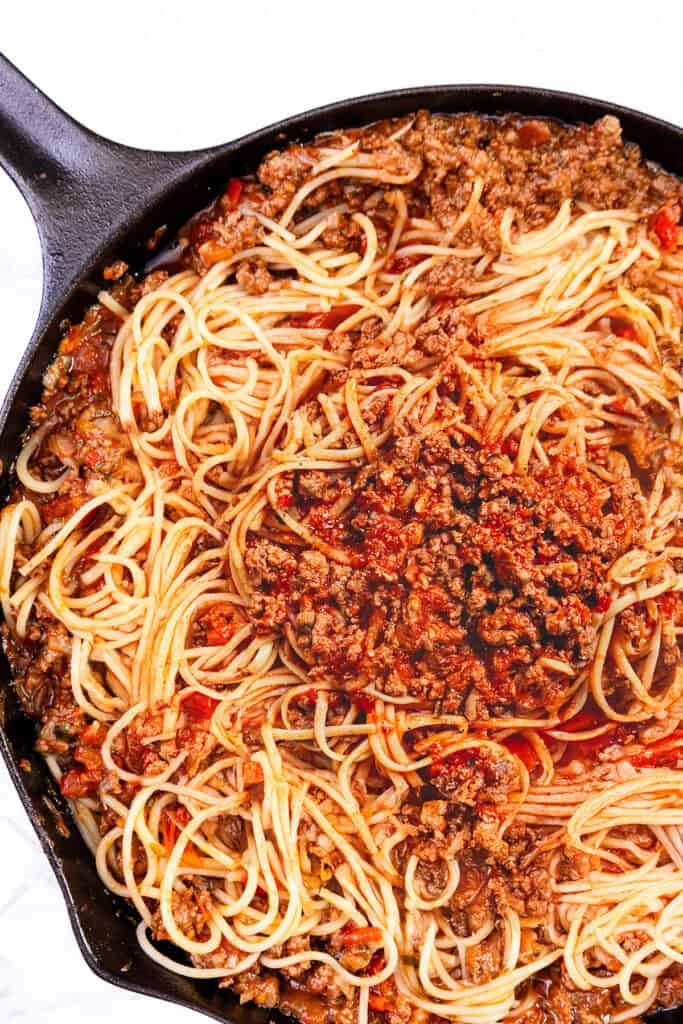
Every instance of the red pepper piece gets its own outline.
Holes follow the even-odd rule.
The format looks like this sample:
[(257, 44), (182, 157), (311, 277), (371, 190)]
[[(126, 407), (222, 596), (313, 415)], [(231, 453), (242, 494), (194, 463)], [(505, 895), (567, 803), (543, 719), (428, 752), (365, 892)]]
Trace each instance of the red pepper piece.
[(232, 209), (236, 208), (243, 190), (243, 182), (238, 178), (231, 178), (228, 183), (226, 191), (226, 194)]
[(534, 749), (527, 739), (517, 735), (513, 735), (504, 739), (502, 743), (510, 752), (519, 758), (530, 772), (540, 761)]
[(200, 692), (193, 692), (183, 700), (183, 710), (192, 717), (198, 720), (205, 720), (211, 717), (216, 707), (220, 702), (218, 699), (210, 697)]
[(86, 768), (73, 768), (64, 773), (61, 780), (60, 786), (62, 794), (68, 798), (80, 798), (89, 796), (95, 793), (99, 784), (99, 779)]
[(683, 756), (683, 730), (679, 729), (668, 736), (650, 745), (646, 749), (630, 758), (631, 764), (635, 767), (655, 766), (662, 767), (676, 763), (679, 758)]
[(653, 217), (651, 223), (651, 228), (657, 236), (663, 249), (669, 251), (675, 249), (677, 245), (678, 233), (678, 226), (671, 212), (666, 208), (661, 208)]
[(343, 946), (374, 945), (381, 943), (382, 939), (382, 934), (381, 929), (374, 927), (355, 927), (351, 927), (342, 929), (341, 942)]
[(358, 311), (361, 307), (353, 303), (336, 306), (325, 312), (302, 314), (290, 317), (290, 326), (314, 329), (323, 329), (334, 330), (345, 320)]

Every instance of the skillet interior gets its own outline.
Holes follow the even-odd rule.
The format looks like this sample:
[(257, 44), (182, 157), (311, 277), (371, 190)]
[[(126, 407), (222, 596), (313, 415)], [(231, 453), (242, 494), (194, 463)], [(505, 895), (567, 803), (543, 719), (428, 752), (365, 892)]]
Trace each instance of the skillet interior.
[[(54, 354), (63, 317), (79, 318), (100, 287), (95, 277), (112, 255), (126, 259), (133, 270), (140, 271), (149, 255), (142, 244), (156, 226), (167, 223), (170, 237), (183, 221), (207, 203), (229, 176), (253, 170), (265, 153), (292, 140), (304, 141), (324, 130), (357, 125), (427, 107), (435, 112), (519, 113), (551, 117), (570, 122), (590, 121), (609, 113), (621, 118), (625, 138), (640, 144), (647, 156), (683, 177), (683, 130), (634, 111), (569, 94), (509, 86), (446, 86), (390, 92), (346, 101), (293, 117), (229, 144), (202, 153), (152, 154), (116, 146), (85, 131), (65, 116), (61, 129), (70, 133), (77, 179), (79, 146), (88, 148), (88, 166), (75, 202), (100, 204), (98, 223), (112, 225), (100, 238), (82, 239), (86, 221), (77, 217), (65, 238), (59, 189), (40, 204), (31, 203), (43, 245), (46, 283), (38, 325), (0, 410), (0, 457), (5, 468), (2, 485), (3, 497), (7, 492), (7, 472), (17, 454), (29, 407), (39, 399), (43, 372)], [(240, 1007), (235, 997), (210, 982), (195, 982), (165, 971), (141, 953), (134, 936), (135, 917), (124, 901), (110, 895), (100, 881), (91, 855), (75, 829), (61, 816), (66, 807), (40, 757), (33, 753), (34, 727), (22, 712), (10, 684), (10, 671), (4, 656), (0, 654), (0, 748), (18, 792), (61, 887), (78, 944), (89, 966), (107, 982), (192, 1008), (218, 1020), (247, 1024), (264, 1024), (270, 1013), (252, 1006)], [(139, 172), (148, 183), (143, 202), (127, 203), (111, 187), (113, 167), (132, 181)], [(74, 273), (70, 282), (51, 276), (49, 240), (59, 232), (62, 247), (68, 249)], [(23, 161), (27, 168), (42, 157), (33, 140), (25, 139)], [(669, 1024), (683, 1024), (683, 1008), (657, 1014), (657, 1020)], [(13, 176), (31, 202), (30, 188), (15, 163)], [(21, 761), (31, 764), (30, 772), (18, 767)]]

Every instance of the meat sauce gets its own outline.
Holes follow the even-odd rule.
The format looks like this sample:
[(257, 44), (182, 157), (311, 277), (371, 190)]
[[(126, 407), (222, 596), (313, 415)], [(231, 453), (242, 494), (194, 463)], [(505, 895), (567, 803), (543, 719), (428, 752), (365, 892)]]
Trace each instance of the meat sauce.
[[(255, 596), (246, 614), (262, 633), (292, 629), (312, 676), (348, 690), (357, 713), (372, 716), (375, 701), (362, 691), (369, 684), (388, 695), (411, 695), (436, 711), (461, 711), (468, 696), (495, 713), (557, 708), (565, 696), (568, 677), (546, 667), (550, 657), (574, 672), (587, 664), (595, 645), (595, 618), (610, 610), (605, 574), (607, 566), (638, 538), (643, 522), (637, 493), (627, 481), (606, 489), (587, 468), (567, 462), (522, 478), (508, 471), (519, 441), (475, 446), (448, 423), (429, 443), (411, 435), (392, 441), (376, 466), (337, 476), (331, 486), (295, 473), (276, 505), (303, 523), (315, 538), (343, 554), (341, 562), (306, 544), (251, 538), (245, 560)], [(534, 119), (419, 114), (414, 119), (371, 126), (324, 145), (347, 145), (349, 136), (395, 174), (418, 164), (418, 176), (401, 188), (410, 217), (430, 217), (446, 232), (461, 218), (475, 175), (484, 179), (480, 210), (458, 240), (495, 257), (503, 209), (513, 205), (532, 229), (550, 221), (564, 197), (600, 208), (630, 207), (648, 213), (651, 237), (668, 252), (677, 242), (681, 213), (681, 184), (642, 160), (638, 148), (623, 141), (614, 117), (576, 128)], [(528, 830), (510, 830), (503, 858), (492, 805), (505, 800), (516, 779), (508, 761), (470, 753), (438, 757), (438, 747), (419, 802), (400, 809), (410, 837), (397, 857), (417, 853), (423, 886), (439, 891), (446, 863), (458, 857), (461, 880), (450, 906), (452, 928), (463, 936), (495, 914), (502, 884), (533, 914), (550, 877), (542, 862), (531, 874), (521, 865), (531, 839)], [(65, 333), (30, 425), (51, 427), (32, 462), (32, 471), (52, 480), (68, 465), (73, 473), (55, 495), (14, 490), (36, 502), (44, 523), (59, 524), (85, 503), (98, 482), (127, 474), (129, 443), (112, 411), (108, 361), (120, 321), (105, 305), (96, 304)], [(93, 796), (102, 782), (101, 731), (74, 702), (70, 679), (70, 637), (48, 609), (36, 601), (23, 642), (4, 634), (17, 692), (38, 728), (37, 749), (58, 759), (65, 797)], [(266, 157), (255, 176), (229, 180), (223, 195), (182, 229), (169, 264), (137, 282), (119, 261), (105, 272), (114, 300), (130, 310), (146, 290), (162, 284), (168, 270), (190, 267), (204, 275), (213, 264), (259, 244), (265, 229), (249, 210), (277, 218), (319, 157), (315, 146), (294, 145)], [(330, 346), (349, 344), (351, 367), (370, 367), (445, 356), (446, 327), (470, 270), (451, 260), (424, 279), (434, 318), (388, 345), (366, 326), (338, 342), (333, 331), (359, 308), (351, 304), (292, 319), (290, 326), (329, 332)], [(350, 1024), (357, 1012), (329, 965), (317, 964), (288, 975), (256, 967), (222, 982), (261, 1006), (277, 1006), (308, 1024)], [(610, 992), (578, 993), (555, 967), (536, 985), (537, 1002), (517, 1020), (526, 1024), (606, 1021), (613, 1009)], [(389, 207), (375, 202), (376, 183), (333, 181), (309, 196), (300, 213), (305, 218), (334, 201), (358, 211), (371, 202), (381, 249), (390, 236)], [(159, 770), (149, 739), (162, 728), (159, 712), (151, 711), (112, 748), (114, 758), (132, 772)], [(177, 738), (191, 759), (202, 754), (216, 700), (196, 692), (184, 701), (187, 724)], [(247, 619), (230, 605), (220, 603), (195, 625), (194, 643), (211, 647), (230, 643)], [(370, 1019), (394, 1024), (421, 1021), (390, 979), (370, 991)], [(380, 967), (372, 928), (328, 944), (333, 954), (372, 974)], [(189, 935), (206, 936), (207, 897), (190, 886), (175, 897), (174, 912)], [(355, 223), (343, 213), (326, 232), (327, 244), (363, 254)], [(253, 295), (269, 289), (273, 275), (255, 260), (235, 266), (236, 279)], [(471, 967), (483, 981), (501, 968), (501, 948), (496, 932)], [(186, 822), (181, 805), (171, 805), (162, 822), (162, 838), (169, 847)], [(683, 1000), (680, 972), (676, 967), (663, 981), (662, 1004), (675, 1005)], [(195, 957), (198, 965), (233, 967), (236, 954), (225, 941), (211, 957)], [(676, 736), (650, 750), (648, 764), (670, 764), (677, 756)], [(515, 734), (505, 745), (533, 771), (535, 754), (527, 741)], [(416, 260), (398, 254), (387, 261), (386, 274), (406, 273)], [(605, 743), (603, 736), (567, 746), (591, 758)], [(308, 723), (316, 698), (315, 686), (296, 705)], [(245, 786), (262, 784), (260, 766), (245, 766)], [(444, 366), (444, 389), (458, 388), (458, 373)], [(352, 494), (343, 514), (332, 511), (337, 497)], [(667, 613), (679, 620), (682, 604), (672, 598)], [(618, 726), (609, 736), (627, 743), (632, 737)]]
[[(559, 706), (574, 675), (593, 655), (596, 619), (610, 607), (605, 583), (607, 567), (636, 541), (642, 529), (642, 508), (637, 485), (627, 479), (608, 488), (585, 468), (568, 462), (522, 476), (512, 473), (509, 455), (474, 446), (448, 424), (425, 442), (415, 435), (402, 438), (381, 455), (377, 465), (343, 481), (353, 498), (340, 516), (326, 505), (299, 499), (295, 477), (286, 511), (304, 523), (316, 539), (332, 546), (345, 561), (311, 547), (290, 557), (285, 547), (255, 538), (246, 552), (255, 590), (250, 614), (260, 630), (294, 628), (299, 649), (311, 658), (311, 674), (353, 689), (369, 684), (390, 695), (419, 697), (447, 712), (459, 712), (471, 691), (489, 708), (526, 711)], [(548, 658), (567, 667), (572, 673), (546, 666)]]

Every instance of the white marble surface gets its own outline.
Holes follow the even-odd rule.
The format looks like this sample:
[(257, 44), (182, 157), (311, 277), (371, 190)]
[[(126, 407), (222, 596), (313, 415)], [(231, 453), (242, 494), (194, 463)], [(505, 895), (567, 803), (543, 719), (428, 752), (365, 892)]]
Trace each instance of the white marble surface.
[[(511, 82), (560, 88), (621, 102), (680, 123), (683, 119), (683, 9), (678, 0), (662, 0), (650, 7), (627, 0), (576, 0), (568, 5), (545, 0), (293, 0), (118, 0), (113, 4), (79, 0), (17, 0), (0, 5), (0, 45), (6, 54), (73, 115), (102, 133), (137, 146), (180, 148), (218, 143), (290, 113), (339, 98), (385, 88), (444, 82)], [(109, 988), (88, 971), (76, 947), (59, 892), (5, 772), (0, 772), (0, 1022), (67, 1024), (140, 1024), (189, 1024), (191, 1012)], [(11, 183), (0, 173), (0, 391), (4, 391), (32, 328), (40, 293), (40, 255), (31, 218)]]

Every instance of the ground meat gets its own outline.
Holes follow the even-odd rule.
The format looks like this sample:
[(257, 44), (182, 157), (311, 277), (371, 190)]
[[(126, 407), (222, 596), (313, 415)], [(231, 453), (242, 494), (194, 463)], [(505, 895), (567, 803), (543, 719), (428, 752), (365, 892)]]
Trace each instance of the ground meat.
[(64, 703), (60, 706), (53, 706), (43, 715), (41, 727), (36, 742), (36, 750), (45, 755), (65, 755), (72, 749), (87, 721), (85, 715), (81, 709), (70, 704)]
[(473, 280), (475, 272), (475, 266), (472, 261), (458, 258), (451, 258), (436, 265), (424, 276), (424, 285), (426, 293), (436, 296), (447, 294), (450, 300), (461, 298), (466, 294), (466, 285)]
[(328, 226), (322, 234), (321, 238), (324, 245), (329, 248), (347, 251), (352, 251), (356, 249), (362, 237), (362, 230), (359, 224), (347, 214), (337, 212), (330, 217)]
[[(510, 893), (511, 900), (517, 902), (520, 910), (525, 916), (546, 919), (548, 915), (548, 909), (552, 899), (552, 879), (547, 863), (535, 863), (531, 868), (525, 871), (514, 871), (512, 875)], [(588, 866), (581, 874), (577, 873), (576, 878), (584, 877), (588, 872)]]
[(416, 348), (416, 337), (411, 333), (404, 330), (397, 330), (389, 338), (383, 332), (368, 338), (367, 343), (360, 342), (354, 349), (351, 363), (352, 367), (366, 368), (397, 365), (409, 368), (414, 365), (422, 356), (422, 352)]
[(281, 993), (278, 1003), (279, 1010), (300, 1020), (305, 1024), (332, 1024), (333, 1021), (345, 1024), (344, 1019), (326, 1004), (326, 1000), (315, 996), (316, 988), (305, 989), (292, 986), (287, 986)]
[(404, 137), (405, 147), (424, 153), (426, 164), (422, 183), (440, 222), (448, 229), (466, 204), (474, 177), (482, 177), (484, 184), (479, 222), (470, 225), (458, 240), (496, 246), (495, 212), (509, 206), (516, 208), (529, 227), (537, 227), (554, 216), (561, 201), (567, 197), (604, 209), (626, 206), (653, 210), (680, 193), (677, 181), (643, 164), (638, 147), (623, 142), (619, 123), (614, 117), (604, 117), (591, 126), (569, 128), (553, 122), (526, 121), (514, 116), (497, 120), (481, 118), (476, 115), (436, 116), (421, 112), (412, 131)]
[(658, 993), (657, 1005), (668, 1008), (678, 1006), (683, 1003), (683, 967), (679, 964), (673, 964), (669, 969), (661, 981)]
[[(195, 966), (207, 968), (222, 968), (228, 971), (232, 971), (244, 957), (243, 952), (230, 945), (225, 937), (218, 948), (211, 953), (202, 955), (196, 953), (192, 958)], [(258, 976), (264, 981), (271, 981), (271, 991), (277, 1000), (278, 985), (275, 975), (258, 975), (258, 970), (254, 974)], [(227, 984), (227, 979), (220, 982), (221, 986)], [(272, 1003), (265, 1003), (262, 1005), (276, 1005)], [(266, 992), (265, 985), (263, 991)]]
[[(175, 922), (179, 929), (191, 939), (196, 940), (207, 939), (206, 923), (210, 915), (211, 907), (211, 898), (209, 894), (189, 882), (182, 891), (174, 890), (172, 897), (172, 914)], [(151, 925), (152, 933), (155, 939), (168, 940), (169, 937), (163, 924), (160, 909), (153, 915)]]
[(468, 806), (475, 806), (484, 801), (488, 803), (505, 803), (516, 780), (516, 773), (508, 759), (503, 757), (496, 759), (489, 750), (479, 750), (475, 748), (466, 748), (442, 758), (438, 755), (438, 741), (434, 747), (434, 759), (428, 770), (429, 779), (439, 792), (449, 799)]
[(299, 496), (305, 499), (318, 499), (329, 504), (343, 497), (350, 492), (350, 488), (344, 477), (340, 475), (333, 475), (317, 470), (305, 470), (296, 474), (295, 486)]
[(549, 982), (544, 985), (542, 980), (538, 983), (542, 993), (539, 997), (539, 1009), (538, 1024), (595, 1024), (605, 1024), (610, 1021), (615, 1010), (623, 1008), (617, 990), (605, 988), (582, 991), (576, 989), (563, 970), (552, 969), (549, 973)]
[(258, 171), (258, 179), (270, 192), (270, 213), (280, 212), (295, 193), (316, 162), (316, 152), (306, 147), (294, 145), (283, 151), (274, 151), (262, 161)]
[[(578, 672), (590, 659), (596, 639), (592, 613), (605, 593), (606, 572), (613, 560), (637, 542), (643, 524), (643, 506), (637, 483), (628, 477), (609, 486), (579, 463), (563, 462), (519, 476), (506, 453), (465, 444), (455, 425), (423, 438), (409, 435), (396, 440), (374, 465), (359, 471), (344, 511), (336, 517), (308, 490), (305, 500), (287, 510), (302, 519), (317, 538), (344, 552), (345, 564), (312, 549), (295, 557), (284, 546), (257, 538), (248, 544), (246, 562), (253, 586), (252, 616), (259, 628), (292, 628), (313, 677), (327, 678), (353, 689), (369, 684), (393, 696), (413, 695), (447, 711), (459, 711), (472, 690), (491, 708), (552, 709), (562, 701), (573, 677), (548, 666), (549, 658)], [(316, 475), (312, 491), (327, 493), (322, 480)]]
[[(311, 948), (309, 935), (291, 937), (282, 946), (274, 946), (270, 949), (269, 954), (274, 957), (288, 957), (303, 952), (307, 952)], [(281, 968), (281, 973), (290, 978), (298, 978), (307, 971), (310, 964), (304, 961)]]
[(629, 655), (637, 657), (643, 657), (652, 641), (656, 624), (644, 603), (638, 603), (624, 610), (619, 619), (619, 630), (628, 646)]
[(265, 540), (258, 540), (249, 547), (246, 559), (246, 566), (252, 578), (257, 585), (272, 584), (279, 581), (283, 574), (292, 572), (297, 567), (293, 555), (281, 546)]
[(196, 250), (199, 258), (201, 269), (205, 269), (218, 262), (230, 259), (242, 250), (254, 247), (261, 240), (262, 232), (261, 226), (254, 216), (245, 216), (236, 211), (232, 211), (214, 223), (214, 228), (209, 238), (199, 244)]
[(246, 557), (246, 566), (251, 578), (257, 582), (249, 612), (261, 630), (269, 630), (283, 622), (286, 615), (286, 590), (288, 583), (296, 569), (296, 560), (293, 554), (281, 546), (261, 538), (249, 546)]
[(458, 887), (450, 902), (451, 920), (456, 934), (467, 935), (483, 927), (494, 925), (496, 917), (495, 895), (493, 890), (491, 869), (479, 852), (472, 849), (468, 851), (460, 861), (460, 877)]
[(15, 671), (15, 685), (18, 695), (29, 714), (36, 718), (43, 716), (43, 722), (47, 725), (58, 713), (75, 708), (73, 700), (70, 673), (71, 640), (65, 628), (41, 604), (36, 604), (33, 620), (23, 640), (13, 635), (4, 623), (2, 629), (7, 653)]
[(262, 973), (257, 969), (252, 969), (239, 974), (235, 977), (221, 981), (221, 987), (228, 986), (234, 989), (239, 995), (240, 1003), (252, 1002), (259, 1006), (270, 1008), (276, 1006), (280, 1000), (280, 984), (276, 975), (270, 972)]
[(262, 259), (252, 259), (241, 263), (238, 268), (235, 275), (237, 281), (249, 294), (256, 295), (261, 295), (268, 291), (273, 279)]
[(448, 805), (445, 800), (430, 800), (422, 804), (420, 815), (421, 823), (430, 829), (434, 832), (438, 831), (442, 832), (445, 828)]
[(159, 744), (146, 742), (152, 737), (160, 735), (163, 731), (163, 713), (151, 710), (135, 717), (127, 728), (117, 738), (112, 750), (127, 770), (136, 774), (154, 774), (166, 768), (166, 761), (160, 757)]
[(163, 732), (163, 710), (157, 706), (137, 715), (126, 728), (115, 739), (112, 745), (112, 752), (117, 763), (130, 772), (143, 775), (153, 775), (162, 772), (171, 760), (183, 750), (187, 755), (180, 770), (179, 781), (193, 777), (208, 760), (216, 746), (216, 740), (208, 729), (207, 721), (191, 721), (179, 728), (171, 740), (159, 739)]
[(183, 778), (190, 779), (207, 763), (218, 742), (208, 729), (206, 719), (201, 723), (192, 723), (179, 730), (174, 742), (161, 746), (161, 751), (168, 760), (181, 750), (187, 751), (187, 756), (181, 768)]
[(435, 899), (442, 893), (446, 885), (448, 878), (447, 868), (444, 862), (442, 861), (434, 864), (420, 865), (416, 875), (422, 892), (428, 899)]
[(163, 286), (169, 276), (168, 271), (159, 269), (153, 271), (146, 276), (142, 284), (141, 291), (142, 295), (150, 294), (150, 292)]
[(503, 943), (501, 931), (497, 930), (474, 946), (466, 947), (465, 960), (469, 980), (475, 984), (484, 984), (494, 978), (499, 974), (502, 962)]
[(457, 857), (470, 838), (470, 824), (462, 807), (451, 801), (426, 799), (422, 806), (415, 806), (409, 803), (403, 805), (400, 812), (400, 820), (410, 826), (410, 839), (396, 848), (395, 857), (399, 870), (405, 870), (409, 855), (415, 855), (420, 863), (420, 874), (427, 871), (430, 866), (435, 866), (437, 871), (441, 872), (442, 866)]

